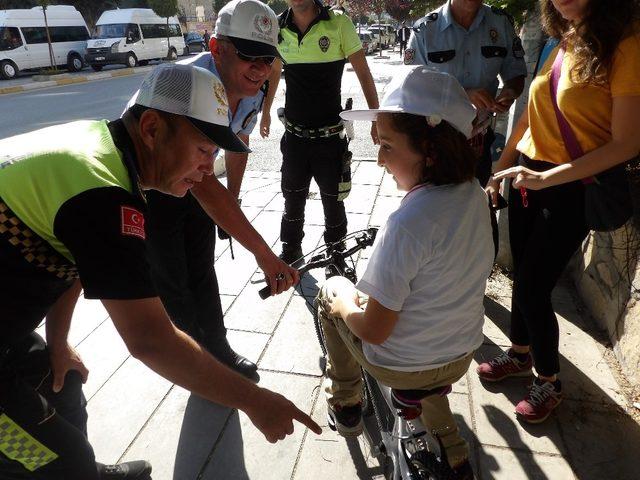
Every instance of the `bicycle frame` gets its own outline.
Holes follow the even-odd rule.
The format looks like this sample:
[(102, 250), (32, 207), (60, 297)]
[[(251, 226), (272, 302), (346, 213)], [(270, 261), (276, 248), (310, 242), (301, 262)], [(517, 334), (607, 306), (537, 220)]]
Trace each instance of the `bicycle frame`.
[[(438, 462), (440, 457), (440, 444), (432, 434), (428, 432), (419, 418), (411, 419), (406, 419), (399, 416), (398, 410), (393, 404), (391, 396), (391, 388), (380, 383), (373, 377), (363, 370), (363, 379), (366, 385), (367, 400), (372, 403), (378, 429), (381, 439), (381, 444), (376, 444), (365, 423), (363, 434), (370, 447), (372, 455), (378, 457), (382, 455), (391, 461), (393, 468), (389, 480), (417, 480), (423, 478), (430, 479), (438, 477), (428, 476), (420, 477), (415, 467), (409, 464), (410, 455), (414, 455), (418, 452), (422, 452), (433, 461)], [(384, 417), (384, 408), (393, 421), (392, 425), (384, 425), (389, 422)]]

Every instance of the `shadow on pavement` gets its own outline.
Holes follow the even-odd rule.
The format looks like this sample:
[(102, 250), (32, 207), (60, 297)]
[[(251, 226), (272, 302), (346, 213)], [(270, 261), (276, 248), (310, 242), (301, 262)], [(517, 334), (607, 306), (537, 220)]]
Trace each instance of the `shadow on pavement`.
[[(527, 444), (526, 438), (522, 437), (523, 430), (533, 437), (550, 439), (561, 454), (565, 457), (579, 480), (613, 479), (636, 480), (640, 477), (634, 464), (640, 453), (640, 425), (619, 406), (607, 391), (603, 389), (596, 378), (591, 378), (561, 353), (560, 358), (561, 369), (560, 377), (563, 382), (564, 400), (551, 417), (541, 424), (533, 425), (516, 421), (511, 411), (503, 412), (491, 405), (481, 405), (490, 423), (506, 441), (509, 448), (517, 451), (534, 453)], [(486, 382), (481, 384), (487, 391), (505, 396), (514, 407), (526, 395), (526, 386), (532, 378), (506, 379), (498, 384)], [(508, 336), (509, 328), (509, 310), (490, 298), (485, 298), (486, 314), (503, 333)], [(501, 348), (485, 336), (485, 341), (475, 356), (476, 361), (482, 362), (498, 353)], [(531, 478), (546, 478), (535, 462), (518, 455), (524, 471), (529, 473)], [(561, 316), (576, 326), (584, 325), (583, 319), (578, 317), (575, 309), (565, 308)]]
[(249, 479), (244, 464), (242, 434), (238, 415), (231, 409), (210, 402), (195, 395), (191, 395), (186, 406), (176, 455), (173, 480), (190, 480), (198, 478), (203, 480), (223, 478), (218, 471), (211, 474), (211, 469), (204, 475), (213, 454), (214, 448), (224, 432), (225, 436), (225, 463), (233, 466), (234, 474), (233, 479)]

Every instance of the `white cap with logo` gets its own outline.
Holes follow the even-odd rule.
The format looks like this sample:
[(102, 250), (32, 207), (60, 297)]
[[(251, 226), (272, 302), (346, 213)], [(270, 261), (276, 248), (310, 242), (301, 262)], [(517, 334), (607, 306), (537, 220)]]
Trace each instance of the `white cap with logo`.
[(258, 0), (232, 0), (219, 11), (213, 35), (217, 37), (223, 36), (228, 37), (241, 54), (253, 57), (279, 56), (278, 49), (278, 42), (279, 26), (277, 16), (270, 7)]
[(152, 70), (145, 78), (139, 90), (129, 104), (136, 104), (160, 111), (183, 116), (193, 124), (199, 131), (224, 150), (243, 153), (251, 150), (237, 137), (230, 127), (229, 104), (223, 84), (213, 73), (203, 68), (185, 64), (163, 64)]
[(380, 104), (380, 108), (371, 110), (356, 110), (344, 111), (339, 115), (346, 120), (374, 120), (378, 113), (407, 113), (425, 116), (431, 125), (439, 124), (440, 120), (445, 120), (470, 139), (473, 129), (473, 122), (476, 116), (476, 109), (471, 103), (464, 89), (454, 77), (444, 72), (439, 72), (421, 65), (398, 67), (398, 71), (387, 87), (385, 95)]

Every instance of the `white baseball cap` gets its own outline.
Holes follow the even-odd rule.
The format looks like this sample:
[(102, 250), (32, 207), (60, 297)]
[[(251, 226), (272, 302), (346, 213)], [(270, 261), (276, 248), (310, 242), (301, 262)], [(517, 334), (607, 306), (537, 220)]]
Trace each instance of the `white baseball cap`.
[(223, 84), (213, 73), (206, 69), (188, 64), (168, 64), (160, 65), (154, 69), (145, 77), (139, 90), (130, 104), (134, 103), (160, 111), (183, 116), (188, 120), (202, 133), (224, 150), (243, 153), (250, 152), (249, 148), (237, 137), (230, 127), (229, 104)]
[(279, 57), (278, 44), (279, 25), (277, 17), (273, 10), (267, 5), (258, 0), (233, 0), (225, 5), (218, 13), (214, 33), (216, 37), (223, 36), (228, 37), (240, 53), (252, 57)]
[(433, 125), (438, 124), (441, 120), (445, 120), (470, 139), (473, 128), (472, 124), (476, 116), (476, 109), (471, 103), (465, 91), (456, 79), (449, 74), (433, 70), (422, 65), (406, 66), (398, 66), (398, 71), (389, 84), (387, 90), (379, 108), (370, 110), (354, 110), (344, 111), (339, 115), (346, 120), (374, 120), (378, 113), (408, 113), (427, 117), (428, 122)]

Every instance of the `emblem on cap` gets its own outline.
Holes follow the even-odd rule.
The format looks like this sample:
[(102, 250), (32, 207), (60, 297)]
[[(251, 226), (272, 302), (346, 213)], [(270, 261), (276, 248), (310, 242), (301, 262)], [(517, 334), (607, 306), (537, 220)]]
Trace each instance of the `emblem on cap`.
[(328, 51), (330, 44), (330, 40), (327, 36), (323, 36), (319, 39), (318, 43), (321, 50), (325, 53)]
[(405, 49), (404, 58), (404, 64), (406, 65), (410, 65), (413, 63), (415, 56), (415, 50), (413, 49)]
[(491, 28), (493, 29), (490, 29), (489, 34), (491, 39), (494, 44), (497, 43), (499, 36), (497, 31), (495, 28)]
[(273, 29), (273, 24), (271, 19), (266, 15), (257, 15), (254, 19), (254, 26), (257, 31), (264, 35), (270, 35)]

